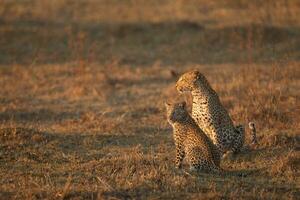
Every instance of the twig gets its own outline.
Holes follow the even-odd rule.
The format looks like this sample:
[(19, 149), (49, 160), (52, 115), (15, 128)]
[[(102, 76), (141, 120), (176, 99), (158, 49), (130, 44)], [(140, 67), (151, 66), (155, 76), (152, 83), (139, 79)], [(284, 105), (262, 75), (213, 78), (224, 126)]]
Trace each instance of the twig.
[(105, 186), (107, 190), (112, 191), (113, 191), (113, 188), (105, 181), (98, 176), (95, 176), (98, 181), (103, 185)]

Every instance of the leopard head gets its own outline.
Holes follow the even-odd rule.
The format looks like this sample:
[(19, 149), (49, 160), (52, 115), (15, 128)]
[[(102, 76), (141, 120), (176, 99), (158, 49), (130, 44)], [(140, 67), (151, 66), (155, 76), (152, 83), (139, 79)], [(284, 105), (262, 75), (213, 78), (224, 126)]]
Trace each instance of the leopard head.
[(195, 90), (204, 89), (204, 90), (208, 88), (210, 89), (210, 86), (207, 80), (203, 74), (196, 70), (195, 70), (184, 73), (181, 77), (180, 77), (176, 84), (176, 89), (181, 93), (186, 92), (190, 92)]
[(172, 103), (165, 102), (167, 103), (165, 103), (167, 115), (167, 119), (170, 124), (172, 124), (176, 122), (181, 122), (186, 120), (188, 115), (186, 108), (186, 102), (182, 101), (184, 102)]

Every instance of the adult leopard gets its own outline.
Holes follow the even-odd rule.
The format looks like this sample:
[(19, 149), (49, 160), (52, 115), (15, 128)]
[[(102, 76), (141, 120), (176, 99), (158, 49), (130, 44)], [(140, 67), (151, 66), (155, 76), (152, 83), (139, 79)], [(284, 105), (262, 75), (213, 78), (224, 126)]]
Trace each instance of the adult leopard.
[[(197, 122), (198, 126), (210, 137), (213, 142), (218, 148), (223, 155), (228, 151), (232, 150), (234, 154), (240, 152), (245, 140), (245, 130), (243, 125), (239, 125), (235, 126), (234, 125), (227, 111), (223, 105), (222, 105), (218, 95), (213, 89), (203, 74), (196, 70), (194, 70), (183, 74), (179, 79), (176, 84), (176, 88), (180, 93), (187, 92), (191, 92), (193, 101), (192, 106), (192, 115), (193, 119)], [(252, 121), (250, 126), (254, 127), (254, 123)], [(252, 137), (256, 138), (254, 130)]]

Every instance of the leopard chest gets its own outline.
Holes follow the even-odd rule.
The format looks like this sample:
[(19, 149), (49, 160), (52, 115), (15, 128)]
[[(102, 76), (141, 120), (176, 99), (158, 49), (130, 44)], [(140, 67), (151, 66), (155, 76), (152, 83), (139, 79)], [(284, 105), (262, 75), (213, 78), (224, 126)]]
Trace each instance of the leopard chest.
[(178, 129), (174, 131), (173, 137), (176, 145), (178, 146), (191, 147), (202, 145), (202, 142), (197, 136), (193, 130), (190, 129), (192, 128), (188, 128), (186, 129), (182, 129), (178, 130)]
[(176, 145), (183, 145), (185, 138), (186, 140), (186, 135), (184, 134), (186, 131), (185, 129), (181, 129), (175, 128), (173, 132), (173, 138)]
[(207, 127), (212, 126), (217, 122), (218, 118), (218, 109), (212, 105), (210, 105), (210, 102), (205, 103), (201, 102), (202, 103), (193, 103), (192, 111), (192, 115), (194, 119), (200, 126), (201, 127)]

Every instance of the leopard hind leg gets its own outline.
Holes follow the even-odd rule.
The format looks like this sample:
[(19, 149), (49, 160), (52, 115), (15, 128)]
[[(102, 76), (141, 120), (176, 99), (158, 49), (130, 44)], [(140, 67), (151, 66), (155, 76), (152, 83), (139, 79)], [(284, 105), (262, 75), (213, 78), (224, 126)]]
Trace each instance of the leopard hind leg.
[(197, 147), (194, 147), (187, 151), (186, 156), (188, 162), (190, 166), (190, 171), (193, 172), (206, 172), (210, 171), (212, 167), (215, 167), (215, 164), (210, 154), (201, 148)]
[(236, 154), (240, 152), (244, 144), (245, 140), (245, 129), (243, 125), (237, 125), (235, 128), (235, 133), (236, 133), (233, 141), (232, 150), (233, 153)]

